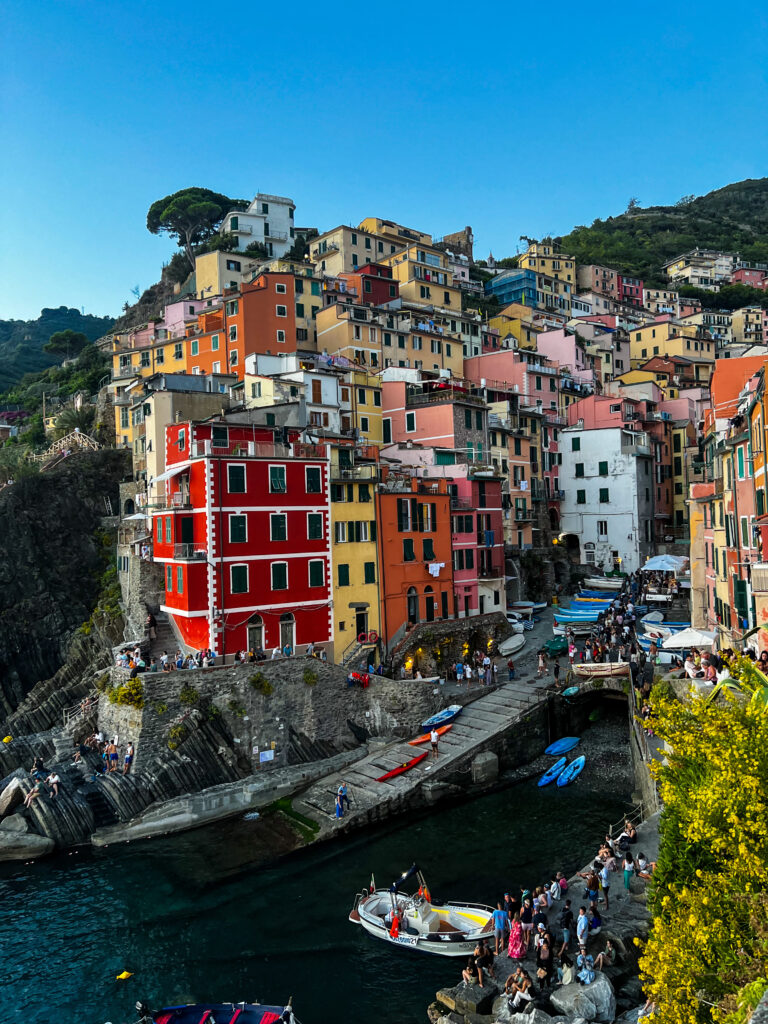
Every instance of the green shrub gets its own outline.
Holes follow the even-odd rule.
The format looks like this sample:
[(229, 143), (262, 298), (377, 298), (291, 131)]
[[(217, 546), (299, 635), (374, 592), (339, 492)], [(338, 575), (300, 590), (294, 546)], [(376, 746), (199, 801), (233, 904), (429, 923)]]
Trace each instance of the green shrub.
[(106, 672), (97, 679), (94, 684), (95, 688), (101, 693), (107, 693), (111, 688), (111, 680), (110, 673)]
[(181, 688), (179, 695), (179, 699), (182, 704), (189, 705), (193, 705), (199, 701), (199, 691), (194, 687), (185, 683)]
[(214, 704), (210, 704), (206, 710), (206, 715), (208, 719), (212, 721), (217, 719), (221, 717), (221, 711), (218, 706)]
[(138, 678), (129, 679), (123, 684), (110, 690), (108, 695), (110, 703), (126, 706), (131, 706), (141, 710), (144, 705), (144, 691), (142, 681)]
[(269, 696), (274, 692), (274, 688), (267, 678), (260, 672), (258, 672), (249, 678), (249, 684), (255, 691), (265, 696)]
[(318, 674), (310, 668), (308, 667), (304, 669), (303, 676), (304, 683), (308, 686), (313, 687), (317, 684), (318, 680)]
[(245, 708), (234, 699), (229, 700), (227, 705), (230, 712), (240, 718), (244, 718), (247, 712)]
[(154, 706), (154, 710), (158, 716), (161, 716), (168, 712), (168, 705), (163, 702), (157, 702)]
[(188, 728), (183, 724), (177, 724), (170, 727), (168, 734), (168, 748), (175, 751), (187, 737), (189, 732)]

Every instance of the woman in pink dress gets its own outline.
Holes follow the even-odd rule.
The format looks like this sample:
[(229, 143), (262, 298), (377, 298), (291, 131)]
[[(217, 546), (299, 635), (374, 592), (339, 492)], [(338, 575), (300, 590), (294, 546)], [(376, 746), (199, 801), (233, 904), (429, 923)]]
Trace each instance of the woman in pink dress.
[(508, 957), (520, 960), (524, 958), (526, 951), (526, 945), (520, 920), (520, 916), (517, 911), (513, 917), (510, 927), (510, 934), (508, 948)]

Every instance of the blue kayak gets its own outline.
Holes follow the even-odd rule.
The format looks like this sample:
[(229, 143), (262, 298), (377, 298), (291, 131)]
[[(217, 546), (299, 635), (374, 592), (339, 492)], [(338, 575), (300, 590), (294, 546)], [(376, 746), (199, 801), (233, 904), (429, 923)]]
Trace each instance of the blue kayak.
[(463, 705), (452, 705), (424, 721), (421, 726), (422, 732), (429, 732), (434, 725), (435, 727), (444, 725), (456, 718), (463, 709)]
[(564, 737), (556, 741), (546, 748), (545, 754), (550, 755), (560, 755), (566, 753), (576, 747), (580, 742), (580, 737)]
[(579, 692), (579, 686), (571, 686), (562, 691), (562, 696), (567, 697), (571, 697), (576, 696)]
[(561, 772), (557, 780), (557, 786), (562, 787), (566, 786), (580, 774), (585, 765), (585, 756), (581, 755), (569, 763), (565, 769)]
[(549, 784), (559, 776), (566, 764), (566, 757), (563, 756), (553, 764), (542, 776), (538, 782), (538, 787), (543, 787)]

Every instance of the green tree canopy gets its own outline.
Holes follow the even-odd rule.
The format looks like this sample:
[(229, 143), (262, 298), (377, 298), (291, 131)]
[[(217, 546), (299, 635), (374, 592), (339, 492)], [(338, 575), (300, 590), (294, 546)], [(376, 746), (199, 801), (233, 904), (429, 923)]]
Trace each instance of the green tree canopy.
[(51, 335), (47, 343), (43, 346), (44, 351), (58, 354), (62, 354), (69, 358), (77, 354), (89, 343), (89, 339), (84, 333), (75, 331), (71, 329), (67, 329), (57, 332)]
[(147, 229), (154, 234), (165, 233), (176, 239), (179, 246), (184, 247), (190, 267), (194, 266), (193, 246), (206, 240), (215, 234), (225, 215), (232, 209), (243, 209), (249, 204), (244, 200), (235, 200), (206, 188), (190, 187), (179, 191), (156, 201), (150, 206), (147, 216)]

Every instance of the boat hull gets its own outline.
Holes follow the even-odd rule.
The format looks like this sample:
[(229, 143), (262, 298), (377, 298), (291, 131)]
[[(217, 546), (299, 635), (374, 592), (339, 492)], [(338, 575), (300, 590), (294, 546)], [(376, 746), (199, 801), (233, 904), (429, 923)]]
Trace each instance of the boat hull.
[(287, 1024), (295, 1024), (295, 1018), (290, 1007), (239, 1002), (235, 1004), (229, 1003), (218, 1004), (214, 1003), (192, 1004), (171, 1006), (152, 1013), (153, 1024), (198, 1024), (209, 1019), (219, 1021), (236, 1021), (243, 1024), (261, 1024), (263, 1020), (283, 1021)]
[(538, 787), (543, 787), (548, 785), (555, 781), (566, 765), (566, 757), (562, 756), (559, 760), (554, 763), (542, 776), (538, 782)]
[(498, 649), (499, 655), (506, 656), (513, 654), (520, 650), (525, 646), (526, 641), (525, 634), (514, 634), (499, 644)]
[(576, 779), (583, 769), (585, 765), (585, 756), (582, 755), (568, 764), (557, 779), (557, 786), (561, 788), (566, 786)]
[(584, 586), (590, 589), (598, 589), (614, 591), (620, 591), (623, 586), (623, 580), (615, 580), (607, 578), (595, 577), (586, 577), (583, 582)]
[(598, 677), (616, 677), (628, 675), (630, 671), (629, 664), (625, 662), (618, 662), (614, 663), (593, 663), (574, 665), (572, 669), (574, 675), (581, 678)]
[(433, 726), (439, 727), (453, 721), (463, 710), (463, 705), (452, 705), (442, 711), (430, 717), (421, 724), (421, 728), (423, 732), (430, 732)]
[[(492, 908), (481, 905), (455, 903), (431, 904), (417, 897), (403, 897), (398, 893), (398, 902), (405, 903), (399, 935), (393, 936), (389, 925), (381, 915), (390, 902), (390, 892), (382, 890), (377, 890), (358, 902), (349, 915), (349, 921), (358, 924), (371, 936), (390, 945), (444, 957), (467, 957), (473, 952), (479, 938), (492, 939)], [(434, 924), (439, 920), (439, 927), (427, 931), (421, 930), (413, 924), (426, 914), (433, 917)], [(380, 913), (370, 912), (370, 907), (377, 908)], [(461, 922), (461, 929), (455, 926)]]
[[(409, 745), (416, 746), (424, 744), (430, 741), (431, 732), (429, 732), (424, 735), (409, 741)], [(441, 727), (436, 730), (440, 737), (452, 729), (452, 723)]]
[(556, 741), (546, 748), (545, 754), (550, 755), (558, 755), (566, 753), (576, 747), (580, 742), (580, 737), (564, 737)]
[(378, 777), (376, 781), (383, 782), (401, 775), (412, 769), (428, 756), (428, 752), (423, 752), (410, 759), (402, 764)]

